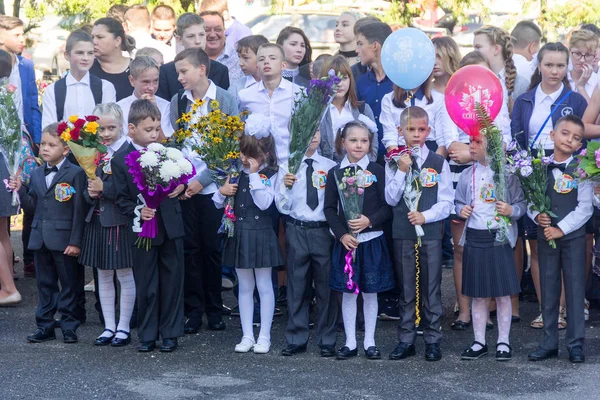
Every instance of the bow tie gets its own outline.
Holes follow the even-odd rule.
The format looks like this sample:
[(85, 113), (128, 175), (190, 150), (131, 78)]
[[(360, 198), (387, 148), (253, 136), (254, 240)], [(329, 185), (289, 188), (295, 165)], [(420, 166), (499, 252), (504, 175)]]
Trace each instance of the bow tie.
[(56, 166), (48, 167), (50, 166), (45, 166), (44, 168), (44, 172), (45, 176), (46, 176), (53, 172), (58, 172), (58, 167)]
[(548, 165), (548, 169), (552, 169), (557, 168), (561, 170), (562, 171), (564, 171), (566, 167), (566, 165), (564, 164), (551, 163)]

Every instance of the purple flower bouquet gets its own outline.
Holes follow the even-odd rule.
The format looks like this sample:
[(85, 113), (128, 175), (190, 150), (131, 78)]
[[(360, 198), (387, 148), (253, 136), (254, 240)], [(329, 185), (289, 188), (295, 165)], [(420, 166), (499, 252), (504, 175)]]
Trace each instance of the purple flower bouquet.
[[(146, 149), (133, 152), (126, 156), (125, 162), (129, 167), (129, 171), (143, 198), (145, 207), (157, 209), (165, 198), (181, 184), (186, 184), (195, 174), (195, 169), (191, 162), (184, 157), (180, 150), (173, 148), (167, 148), (154, 142)], [(143, 247), (149, 250), (152, 240), (158, 234), (158, 223), (156, 218), (143, 222), (141, 228), (136, 229), (140, 222), (139, 211), (136, 207), (136, 218), (134, 222), (134, 230), (139, 232), (137, 242), (138, 248)]]

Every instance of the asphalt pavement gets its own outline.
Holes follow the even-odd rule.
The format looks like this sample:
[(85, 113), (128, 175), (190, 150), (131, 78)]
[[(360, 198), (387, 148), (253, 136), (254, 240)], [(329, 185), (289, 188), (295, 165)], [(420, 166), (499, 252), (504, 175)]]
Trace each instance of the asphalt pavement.
[[(17, 284), (24, 301), (15, 308), (0, 308), (0, 399), (214, 399), (504, 399), (600, 399), (600, 312), (592, 308), (590, 322), (586, 324), (586, 363), (578, 365), (569, 363), (562, 330), (559, 359), (535, 363), (527, 361), (527, 355), (542, 338), (542, 332), (529, 328), (529, 323), (537, 314), (537, 304), (525, 301), (521, 306), (522, 321), (512, 326), (513, 361), (503, 363), (496, 362), (493, 353), (477, 361), (460, 361), (460, 352), (473, 341), (472, 331), (456, 332), (450, 330), (454, 293), (451, 271), (445, 269), (443, 275), (444, 320), (443, 360), (431, 363), (424, 360), (424, 345), (420, 337), (417, 341), (417, 356), (401, 361), (391, 361), (386, 358), (396, 345), (396, 322), (377, 322), (376, 341), (385, 358), (379, 361), (368, 361), (361, 352), (357, 358), (345, 361), (321, 358), (312, 337), (306, 353), (285, 358), (278, 353), (285, 346), (284, 333), (287, 315), (274, 318), (271, 353), (264, 355), (234, 353), (233, 349), (241, 336), (239, 317), (225, 317), (227, 329), (221, 332), (212, 332), (202, 328), (198, 334), (181, 338), (179, 350), (170, 354), (159, 353), (141, 354), (136, 351), (137, 338), (134, 330), (132, 344), (124, 348), (96, 347), (91, 344), (103, 329), (93, 308), (93, 293), (87, 293), (89, 322), (79, 327), (79, 344), (64, 344), (58, 329), (57, 340), (41, 344), (28, 344), (25, 338), (35, 330), (34, 312), (37, 300), (35, 280), (23, 278), (22, 263), (16, 265), (18, 279)], [(236, 305), (230, 291), (224, 294), (224, 302), (230, 306)], [(496, 343), (497, 328), (487, 334), (488, 344)], [(21, 241), (18, 231), (12, 236), (16, 246)], [(344, 345), (344, 337), (340, 332), (338, 346)], [(359, 348), (362, 344), (362, 335), (359, 331)], [(18, 245), (16, 251), (20, 255), (21, 251)]]

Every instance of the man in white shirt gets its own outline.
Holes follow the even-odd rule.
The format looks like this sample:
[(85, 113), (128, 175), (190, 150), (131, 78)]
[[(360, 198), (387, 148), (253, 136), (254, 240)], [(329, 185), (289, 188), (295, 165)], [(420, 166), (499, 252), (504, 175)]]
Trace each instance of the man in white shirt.
[(265, 44), (258, 49), (258, 68), (262, 81), (239, 92), (239, 108), (240, 112), (244, 110), (263, 115), (270, 120), (271, 132), (275, 140), (278, 164), (282, 164), (289, 159), (289, 144), (290, 136), (289, 125), (295, 100), (302, 88), (282, 78), (281, 72), (283, 68), (284, 56), (283, 49), (277, 44)]
[(132, 95), (121, 100), (117, 103), (122, 109), (124, 121), (124, 126), (127, 126), (129, 113), (131, 105), (134, 101), (142, 98), (147, 99), (156, 104), (161, 113), (161, 126), (164, 137), (167, 138), (173, 134), (174, 130), (170, 122), (170, 102), (155, 95), (158, 88), (159, 74), (159, 66), (154, 59), (148, 56), (137, 56), (131, 63), (129, 68), (130, 72), (129, 80), (134, 89)]
[(164, 43), (152, 38), (151, 31), (151, 23), (150, 14), (146, 6), (142, 5), (134, 5), (128, 9), (124, 16), (128, 34), (134, 38), (136, 43), (136, 49), (140, 49), (146, 47), (150, 47), (158, 49), (162, 53), (165, 62), (169, 62), (173, 60), (174, 55), (172, 49)]
[(513, 50), (513, 61), (517, 70), (517, 74), (522, 76), (530, 81), (532, 75), (536, 68), (533, 62), (532, 63), (534, 57), (539, 50), (542, 33), (539, 27), (533, 21), (520, 21), (515, 27), (510, 35), (515, 39)]

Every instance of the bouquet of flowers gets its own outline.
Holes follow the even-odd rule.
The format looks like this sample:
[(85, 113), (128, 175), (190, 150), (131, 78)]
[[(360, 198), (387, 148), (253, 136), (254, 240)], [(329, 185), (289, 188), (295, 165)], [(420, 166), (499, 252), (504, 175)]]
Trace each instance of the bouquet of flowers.
[(587, 147), (581, 151), (577, 157), (579, 160), (578, 175), (579, 181), (585, 181), (600, 182), (600, 142), (593, 141), (588, 143)]
[[(363, 171), (359, 169), (355, 166), (349, 166), (343, 170), (343, 174), (340, 178), (335, 174), (336, 183), (343, 210), (347, 221), (353, 220), (359, 218), (362, 213), (363, 208), (364, 192), (366, 178)], [(345, 257), (345, 262), (344, 273), (348, 275), (348, 280), (346, 285), (349, 290), (353, 290), (355, 294), (359, 294), (359, 287), (352, 279), (354, 272), (352, 264), (355, 260), (355, 249), (348, 251)], [(350, 231), (350, 234), (356, 237), (357, 235)]]
[[(218, 187), (224, 186), (229, 176), (231, 184), (236, 182), (240, 169), (239, 141), (245, 125), (240, 117), (228, 115), (221, 111), (219, 102), (213, 99), (209, 104), (211, 111), (206, 115), (200, 115), (198, 110), (205, 102), (198, 100), (192, 106), (190, 112), (183, 114), (178, 122), (183, 124), (185, 128), (177, 130), (173, 136), (174, 142), (195, 151), (206, 164), (211, 175)], [(236, 219), (234, 212), (234, 197), (228, 196), (221, 225), (218, 232), (227, 233), (229, 238), (234, 235), (234, 223)]]
[[(545, 157), (544, 148), (540, 145), (535, 158), (532, 154), (531, 149), (525, 150), (520, 149), (516, 141), (512, 141), (507, 148), (507, 168), (508, 172), (515, 175), (519, 180), (523, 189), (525, 197), (531, 211), (536, 211), (540, 213), (545, 213), (552, 217), (557, 217), (551, 210), (550, 198), (546, 194), (547, 183), (548, 179), (547, 174), (547, 169), (551, 161), (551, 157)], [(550, 240), (549, 244), (552, 248), (556, 248), (556, 244), (554, 240)]]
[(67, 143), (70, 149), (80, 166), (85, 172), (89, 179), (92, 180), (96, 178), (96, 168), (100, 159), (102, 154), (107, 152), (106, 146), (101, 142), (97, 133), (99, 126), (97, 122), (98, 117), (92, 115), (81, 118), (75, 116), (70, 116), (67, 121), (61, 122), (58, 126), (58, 133), (63, 141)]
[[(14, 101), (14, 94), (17, 89), (16, 85), (6, 84), (6, 80), (0, 83), (0, 149), (4, 155), (4, 159), (6, 163), (10, 175), (14, 177), (17, 175), (20, 164), (22, 139), (21, 123)], [(12, 201), (12, 206), (17, 206), (19, 203), (18, 193), (13, 192)], [(4, 184), (8, 189), (8, 180)]]
[[(485, 106), (480, 103), (476, 103), (475, 108), (478, 121), (480, 125), (480, 133), (487, 138), (486, 158), (489, 166), (494, 173), (495, 196), (497, 201), (506, 201), (506, 158), (503, 143), (502, 133), (493, 122)], [(494, 220), (497, 222), (499, 227), (496, 234), (496, 241), (501, 242), (506, 239), (508, 232), (508, 228), (511, 224), (510, 218), (505, 216), (499, 215), (496, 210)], [(488, 229), (492, 222), (488, 221)]]
[(333, 70), (330, 70), (327, 77), (319, 79), (311, 80), (308, 88), (306, 92), (302, 91), (294, 103), (290, 125), (289, 159), (288, 164), (290, 173), (296, 175), (306, 152), (326, 110), (336, 94), (341, 79), (337, 76)]
[[(195, 173), (195, 169), (191, 162), (185, 158), (180, 150), (172, 148), (167, 148), (160, 144), (154, 143), (149, 145), (147, 149), (132, 152), (125, 157), (125, 162), (129, 167), (129, 172), (141, 193), (145, 206), (154, 209), (158, 208), (164, 199), (181, 184), (186, 184)], [(138, 248), (143, 246), (148, 250), (151, 245), (151, 239), (156, 237), (158, 226), (156, 218), (144, 222), (139, 230), (139, 214), (133, 224), (139, 231), (137, 243)]]

